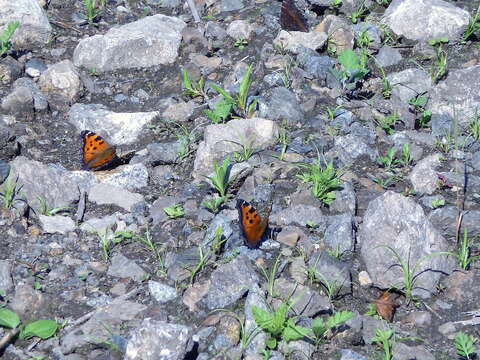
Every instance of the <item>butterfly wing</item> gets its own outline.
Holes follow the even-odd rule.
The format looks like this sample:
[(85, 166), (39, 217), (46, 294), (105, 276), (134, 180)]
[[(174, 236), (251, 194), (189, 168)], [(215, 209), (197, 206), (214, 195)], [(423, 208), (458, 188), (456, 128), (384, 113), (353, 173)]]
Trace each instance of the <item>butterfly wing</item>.
[(83, 131), (81, 135), (83, 139), (83, 165), (82, 169), (87, 170), (99, 170), (107, 167), (113, 163), (117, 159), (115, 147), (110, 146), (107, 141), (100, 136), (91, 131), (85, 130), (87, 131)]
[(280, 18), (280, 22), (282, 29), (290, 31), (297, 31), (308, 32), (309, 30), (307, 22), (303, 14), (296, 6), (293, 0), (283, 0), (282, 3)]
[(240, 225), (243, 233), (246, 239), (247, 246), (251, 248), (255, 248), (259, 246), (262, 238), (268, 226), (268, 218), (262, 218), (256, 209), (249, 203), (243, 200), (238, 199), (237, 203), (237, 207), (239, 214)]

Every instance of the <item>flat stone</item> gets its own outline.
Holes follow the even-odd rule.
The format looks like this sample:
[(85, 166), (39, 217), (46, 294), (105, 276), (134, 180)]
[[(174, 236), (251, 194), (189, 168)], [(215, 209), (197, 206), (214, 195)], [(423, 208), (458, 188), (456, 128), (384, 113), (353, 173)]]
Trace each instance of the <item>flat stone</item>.
[(45, 233), (58, 233), (65, 234), (69, 232), (74, 231), (76, 227), (75, 223), (70, 217), (66, 216), (58, 216), (60, 215), (53, 216), (39, 215), (40, 225), (41, 223), (42, 228)]
[(120, 253), (116, 253), (111, 259), (111, 264), (108, 270), (107, 275), (120, 278), (130, 278), (136, 281), (140, 281), (144, 280), (147, 274), (143, 269), (132, 260), (129, 259)]
[(103, 204), (113, 204), (123, 208), (128, 211), (132, 210), (133, 206), (143, 201), (143, 196), (115, 186), (108, 184), (102, 183), (91, 186), (88, 196), (88, 199), (100, 205)]

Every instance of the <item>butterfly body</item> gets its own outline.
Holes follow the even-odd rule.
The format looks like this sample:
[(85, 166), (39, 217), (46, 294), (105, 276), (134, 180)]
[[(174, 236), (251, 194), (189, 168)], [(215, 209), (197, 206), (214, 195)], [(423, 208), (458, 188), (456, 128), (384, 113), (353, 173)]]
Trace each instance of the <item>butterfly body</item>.
[(242, 232), (245, 237), (246, 241), (246, 245), (250, 248), (256, 248), (260, 245), (261, 241), (265, 234), (268, 227), (268, 216), (262, 217), (260, 214), (251, 204), (244, 200), (239, 199), (237, 202), (237, 207), (239, 214), (240, 225)]
[(93, 132), (85, 129), (81, 134), (83, 141), (83, 163), (82, 170), (103, 170), (108, 168), (115, 164), (119, 160), (116, 154), (116, 149), (100, 136)]

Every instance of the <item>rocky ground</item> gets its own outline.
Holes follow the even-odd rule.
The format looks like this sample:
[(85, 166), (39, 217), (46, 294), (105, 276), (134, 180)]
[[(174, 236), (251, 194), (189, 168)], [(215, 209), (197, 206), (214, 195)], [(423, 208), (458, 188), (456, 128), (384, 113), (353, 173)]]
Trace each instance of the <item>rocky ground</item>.
[[(480, 77), (477, 4), (470, 1), (414, 0), (283, 0), (263, 0), (100, 0), (88, 18), (86, 2), (69, 0), (0, 0), (1, 23), (21, 22), (10, 43), (3, 38), (0, 66), (1, 117), (0, 134), (0, 357), (6, 359), (345, 359), (474, 359), (478, 319), (477, 237), (480, 233)], [(119, 162), (102, 171), (83, 171), (81, 131), (92, 130), (116, 147)], [(237, 199), (251, 201), (270, 225), (259, 248), (247, 248), (236, 207)], [(218, 170), (223, 164), (228, 171), (223, 179)]]

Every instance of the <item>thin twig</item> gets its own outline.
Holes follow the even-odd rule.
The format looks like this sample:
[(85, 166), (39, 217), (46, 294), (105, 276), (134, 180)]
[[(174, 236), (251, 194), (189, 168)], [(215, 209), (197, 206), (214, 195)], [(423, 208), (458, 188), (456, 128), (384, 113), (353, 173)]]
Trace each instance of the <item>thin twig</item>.
[(17, 328), (12, 329), (5, 334), (1, 340), (0, 338), (0, 350), (1, 350), (7, 346), (18, 334), (20, 332), (20, 328), (17, 327)]
[(199, 16), (198, 12), (196, 8), (194, 0), (187, 0), (188, 6), (189, 6), (192, 13), (194, 19), (196, 23), (202, 22)]

